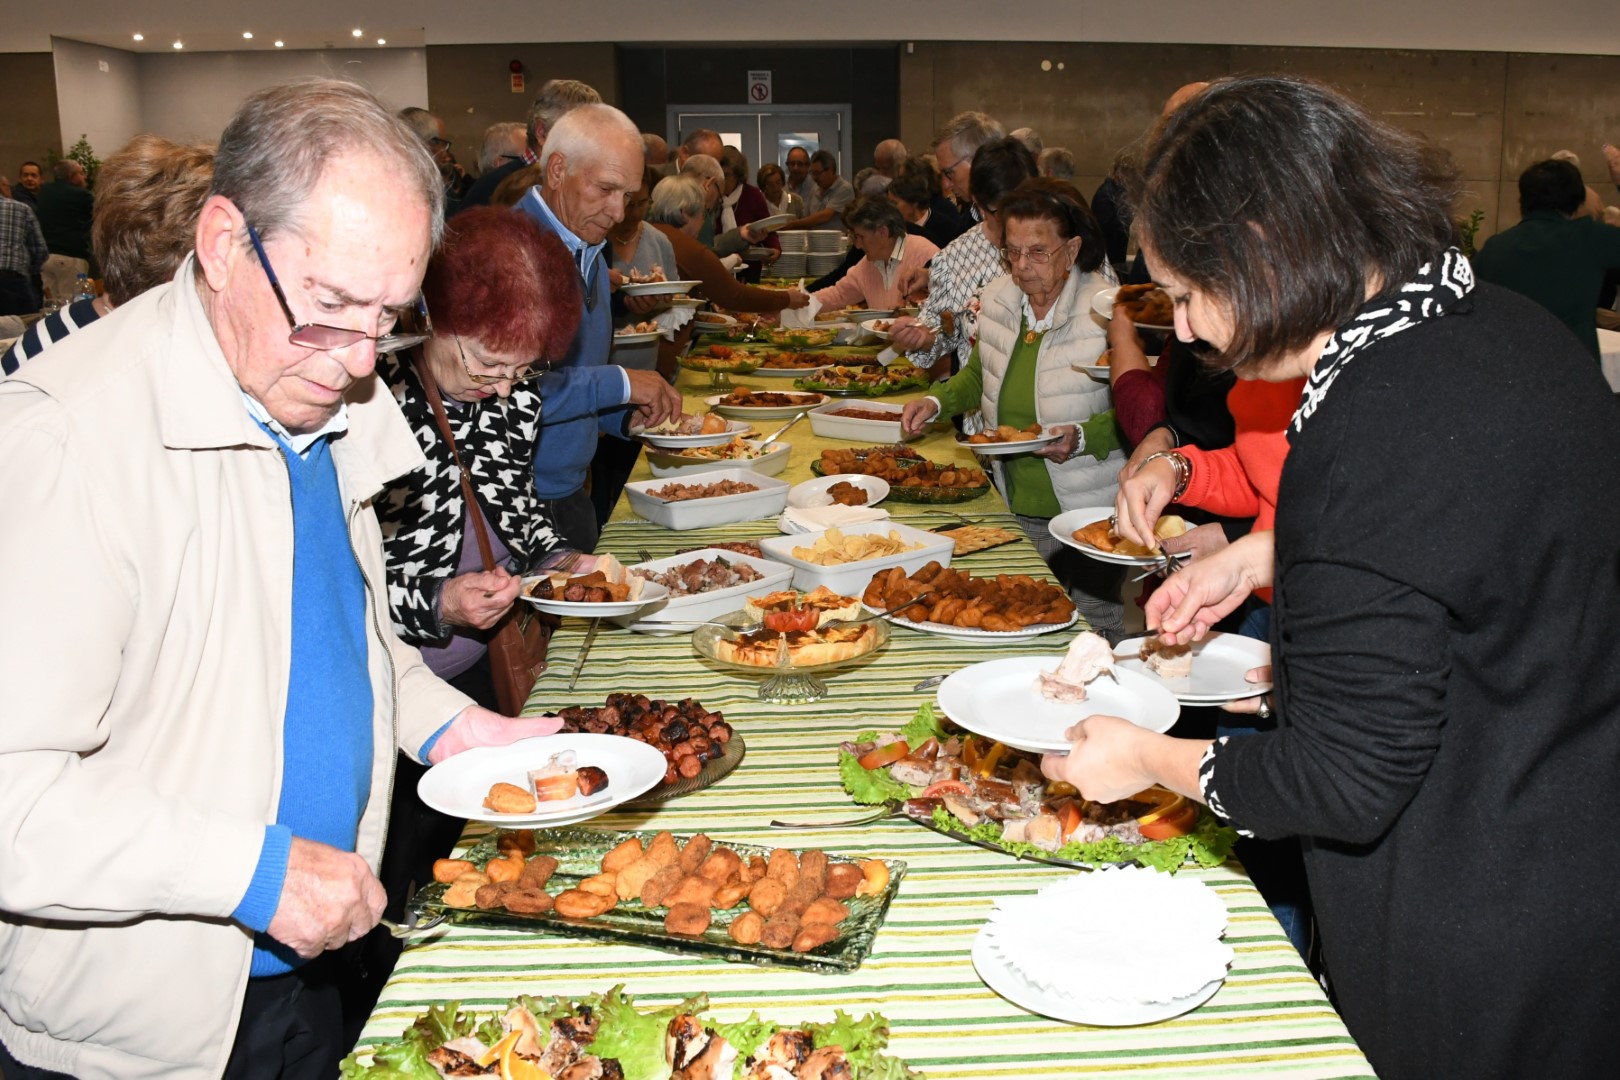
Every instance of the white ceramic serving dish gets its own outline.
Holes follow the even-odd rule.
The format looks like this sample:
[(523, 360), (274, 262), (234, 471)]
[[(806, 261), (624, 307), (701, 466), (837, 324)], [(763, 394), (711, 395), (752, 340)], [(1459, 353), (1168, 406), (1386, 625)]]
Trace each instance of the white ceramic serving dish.
[(672, 477), (689, 475), (693, 473), (742, 468), (767, 476), (776, 476), (785, 469), (792, 448), (791, 443), (778, 442), (759, 457), (751, 459), (726, 459), (714, 460), (688, 459), (650, 449), (645, 453), (654, 477)]
[[(904, 404), (855, 398), (835, 400), (811, 410), (809, 418), (813, 431), (820, 437), (874, 444), (901, 442), (902, 436), (900, 420), (904, 410)], [(847, 407), (893, 414), (894, 421), (879, 421), (837, 416), (832, 414)]]
[(612, 620), (637, 632), (663, 635), (692, 632), (694, 623), (717, 618), (741, 608), (746, 597), (766, 594), (785, 589), (792, 576), (792, 568), (780, 563), (719, 548), (692, 550), (679, 555), (638, 564), (634, 568), (637, 573), (646, 574), (659, 573), (700, 560), (722, 559), (733, 565), (747, 565), (764, 575), (758, 580), (726, 588), (684, 596), (670, 596), (663, 605)]
[(949, 567), (954, 550), (954, 540), (888, 519), (845, 526), (839, 530), (846, 536), (870, 533), (886, 535), (892, 530), (906, 543), (921, 543), (923, 547), (893, 555), (828, 566), (821, 566), (792, 555), (794, 548), (810, 548), (826, 532), (768, 537), (759, 541), (762, 550), (770, 558), (794, 567), (794, 587), (807, 591), (823, 585), (841, 594), (860, 597), (876, 572), (898, 566), (909, 574), (936, 560), (943, 567)]
[[(669, 529), (679, 531), (771, 517), (781, 512), (786, 504), (790, 486), (787, 481), (743, 467), (729, 467), (706, 471), (701, 476), (630, 482), (625, 487), (632, 510), (640, 517)], [(710, 484), (723, 480), (744, 482), (756, 485), (757, 491), (707, 498), (667, 501), (658, 498), (650, 493), (671, 483)]]

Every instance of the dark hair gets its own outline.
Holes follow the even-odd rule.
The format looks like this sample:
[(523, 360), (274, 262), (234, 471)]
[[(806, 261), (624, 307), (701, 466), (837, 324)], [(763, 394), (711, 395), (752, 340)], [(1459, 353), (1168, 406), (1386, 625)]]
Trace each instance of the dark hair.
[(887, 228), (891, 239), (906, 235), (906, 224), (898, 209), (884, 196), (860, 197), (843, 212), (843, 220), (846, 226), (852, 230), (859, 228), (872, 229)]
[(891, 183), (887, 190), (888, 195), (893, 199), (900, 199), (914, 206), (926, 208), (930, 205), (932, 194), (926, 177), (919, 172), (908, 172), (901, 175)]
[(1003, 223), (1014, 220), (1027, 221), (1051, 221), (1064, 239), (1077, 238), (1081, 239), (1081, 248), (1076, 258), (1075, 267), (1083, 272), (1095, 271), (1106, 260), (1106, 248), (1100, 226), (1083, 195), (1069, 182), (1052, 178), (1036, 177), (1028, 180), (1000, 200), (997, 212)]
[(1586, 198), (1586, 186), (1577, 167), (1564, 160), (1550, 159), (1533, 164), (1521, 174), (1518, 180), (1520, 215), (1527, 215), (1533, 211), (1548, 210), (1567, 216), (1582, 206)]
[(927, 185), (927, 198), (922, 201), (926, 203), (943, 194), (938, 172), (928, 159), (919, 156), (910, 157), (902, 164), (897, 179), (918, 178)]
[(437, 332), (473, 338), (492, 351), (519, 353), (550, 361), (563, 357), (577, 331), (582, 305), (578, 272), (570, 254), (559, 239), (522, 212), (490, 206), (465, 210), (447, 224), (442, 242), (429, 261), (422, 287)]
[(19, 167), (19, 175), (22, 168), (25, 168), (31, 165), (43, 173), (43, 171), (38, 162), (30, 160), (25, 160)]
[(103, 270), (106, 293), (113, 305), (120, 305), (170, 279), (195, 245), (197, 218), (213, 184), (214, 148), (206, 144), (179, 144), (155, 135), (141, 134), (106, 159), (99, 170), (92, 224), (92, 247)]
[(796, 151), (804, 153), (808, 162), (811, 156), (808, 150), (802, 146), (796, 145), (789, 148), (784, 155), (784, 160), (789, 157)]
[(810, 161), (820, 165), (825, 169), (837, 171), (837, 158), (832, 152), (825, 149), (819, 149), (810, 156)]
[(539, 161), (517, 169), (500, 180), (490, 197), (490, 205), (505, 208), (515, 206), (527, 193), (530, 188), (542, 185), (545, 171)]
[(987, 209), (999, 209), (998, 205), (1003, 198), (1028, 180), (1040, 175), (1036, 157), (1023, 142), (1009, 136), (1004, 136), (984, 144), (974, 153), (969, 173), (969, 188), (974, 200)]
[(782, 168), (778, 164), (768, 162), (760, 167), (756, 175), (756, 185), (763, 188), (767, 182), (766, 178), (773, 173), (780, 176), (785, 180), (785, 174)]
[(723, 173), (734, 176), (739, 184), (747, 184), (748, 163), (745, 155), (735, 147), (725, 146), (720, 157), (720, 163)]
[(650, 196), (652, 191), (665, 176), (658, 166), (644, 166), (641, 184), (646, 188)]
[(1143, 245), (1154, 259), (1231, 310), (1233, 338), (1217, 362), (1232, 369), (1304, 348), (1321, 332), (1340, 326), (1365, 304), (1369, 282), (1388, 293), (1401, 287), (1454, 242), (1450, 208), (1457, 190), (1456, 173), (1447, 154), (1418, 136), (1377, 121), (1359, 105), (1323, 84), (1287, 76), (1270, 75), (1220, 79), (1158, 123), (1130, 186)]

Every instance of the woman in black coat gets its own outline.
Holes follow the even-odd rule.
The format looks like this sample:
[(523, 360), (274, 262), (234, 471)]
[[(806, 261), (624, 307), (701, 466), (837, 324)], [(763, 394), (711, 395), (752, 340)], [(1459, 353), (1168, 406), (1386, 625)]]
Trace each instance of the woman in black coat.
[(1275, 534), (1255, 534), (1171, 577), (1147, 607), (1148, 622), (1170, 643), (1198, 638), (1257, 586), (1273, 586), (1276, 732), (1214, 740), (1175, 740), (1099, 715), (1075, 726), (1070, 754), (1045, 765), (1093, 799), (1116, 799), (1157, 781), (1199, 800), (1244, 832), (1301, 836), (1330, 979), (1346, 1022), (1381, 1077), (1589, 1076), (1614, 1074), (1608, 1027), (1620, 1006), (1620, 871), (1603, 814), (1620, 782), (1620, 664), (1613, 659), (1620, 618), (1620, 415), (1590, 359), (1544, 310), (1510, 292), (1479, 284), (1450, 238), (1451, 170), (1436, 152), (1324, 87), (1278, 76), (1219, 81), (1161, 123), (1145, 160), (1137, 214), (1152, 275), (1175, 300), (1177, 334), (1244, 379), (1308, 377), (1281, 482)]

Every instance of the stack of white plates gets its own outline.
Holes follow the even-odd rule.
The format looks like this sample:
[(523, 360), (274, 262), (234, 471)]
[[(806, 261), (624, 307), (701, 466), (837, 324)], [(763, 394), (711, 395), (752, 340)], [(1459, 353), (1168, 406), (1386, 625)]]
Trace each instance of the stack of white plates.
[(820, 277), (834, 270), (843, 262), (844, 256), (842, 252), (829, 252), (827, 253), (812, 253), (807, 256), (807, 271), (811, 277)]
[(802, 252), (791, 253), (785, 252), (770, 266), (770, 276), (786, 278), (796, 278), (805, 276), (807, 269), (807, 256)]
[(832, 252), (841, 254), (845, 245), (845, 238), (842, 230), (808, 230), (807, 234), (808, 238), (808, 250), (811, 254)]
[(775, 233), (781, 244), (781, 249), (784, 254), (798, 253), (803, 254), (809, 250), (809, 232), (802, 230), (785, 231)]

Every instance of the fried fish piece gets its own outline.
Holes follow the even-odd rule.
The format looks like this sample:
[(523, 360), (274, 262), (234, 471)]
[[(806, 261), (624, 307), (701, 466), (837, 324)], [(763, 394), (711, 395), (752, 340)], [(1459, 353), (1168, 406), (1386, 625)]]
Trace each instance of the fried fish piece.
[(533, 814), (537, 807), (537, 801), (533, 792), (509, 783), (499, 782), (491, 787), (484, 803), (485, 808), (497, 813), (518, 814)]

